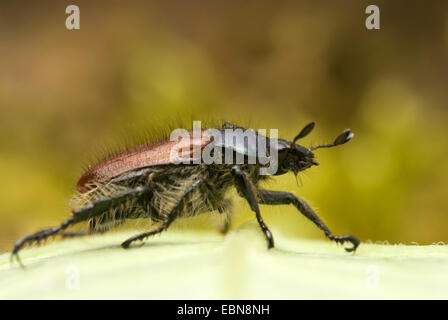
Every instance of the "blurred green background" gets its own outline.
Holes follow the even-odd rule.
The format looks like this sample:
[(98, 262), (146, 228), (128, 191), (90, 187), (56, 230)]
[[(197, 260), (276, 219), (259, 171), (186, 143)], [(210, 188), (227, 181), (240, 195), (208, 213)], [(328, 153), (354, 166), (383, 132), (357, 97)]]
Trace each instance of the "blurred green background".
[[(268, 188), (292, 191), (309, 201), (336, 234), (352, 233), (364, 240), (427, 244), (448, 240), (448, 145), (447, 141), (448, 1), (374, 1), (381, 11), (381, 30), (368, 31), (365, 27), (367, 1), (258, 1), (107, 1), (1, 2), (0, 8), (0, 252), (7, 251), (18, 237), (44, 227), (57, 224), (69, 214), (68, 201), (83, 167), (118, 141), (177, 119), (227, 119), (262, 128), (278, 128), (281, 137), (290, 139), (309, 121), (316, 120), (316, 131), (301, 142), (306, 145), (329, 142), (342, 130), (349, 126), (355, 133), (355, 140), (339, 148), (316, 151), (320, 165), (304, 173), (298, 186), (292, 174), (276, 179)], [(288, 236), (322, 238), (322, 234), (292, 207), (261, 208), (266, 224)], [(70, 31), (65, 28), (65, 7), (77, 3), (81, 12), (81, 30)], [(254, 218), (244, 201), (237, 200), (234, 226)], [(190, 223), (190, 228), (215, 228), (201, 217)]]

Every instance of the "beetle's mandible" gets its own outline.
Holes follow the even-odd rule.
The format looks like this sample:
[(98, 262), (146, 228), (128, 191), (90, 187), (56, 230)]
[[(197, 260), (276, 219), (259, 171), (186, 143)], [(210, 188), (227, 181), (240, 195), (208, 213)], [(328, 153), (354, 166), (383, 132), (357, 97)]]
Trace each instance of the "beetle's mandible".
[[(39, 242), (53, 235), (73, 236), (106, 231), (128, 219), (147, 219), (160, 224), (156, 228), (128, 239), (122, 243), (122, 248), (128, 248), (132, 242), (160, 233), (168, 228), (174, 220), (213, 211), (226, 215), (227, 222), (222, 231), (227, 232), (231, 215), (231, 199), (226, 197), (230, 188), (235, 187), (239, 195), (245, 199), (256, 216), (258, 223), (266, 238), (269, 249), (275, 246), (272, 234), (262, 219), (259, 205), (293, 205), (306, 217), (322, 230), (327, 238), (338, 243), (352, 243), (345, 251), (355, 251), (361, 241), (351, 235), (334, 235), (307, 203), (290, 192), (265, 190), (259, 186), (268, 176), (260, 175), (259, 170), (263, 165), (258, 162), (251, 164), (246, 160), (241, 164), (197, 164), (173, 163), (170, 159), (170, 152), (175, 142), (166, 139), (156, 142), (151, 142), (127, 149), (109, 156), (87, 170), (79, 179), (71, 217), (64, 221), (58, 226), (44, 229), (20, 239), (16, 242), (12, 251), (12, 258), (16, 256), (19, 262), (18, 253), (25, 245)], [(315, 149), (332, 147), (346, 143), (353, 137), (353, 133), (348, 129), (344, 131), (331, 143), (307, 148), (295, 142), (309, 134), (314, 128), (314, 121), (305, 126), (293, 140), (275, 139), (275, 144), (278, 151), (276, 176), (291, 172), (295, 174), (318, 164), (313, 153)], [(216, 142), (203, 129), (200, 141), (194, 142), (201, 148)], [(81, 222), (88, 222), (88, 230), (84, 232), (67, 232), (66, 228)], [(247, 160), (247, 143), (241, 146), (228, 145), (223, 147), (231, 148), (234, 153), (242, 153), (243, 158)], [(217, 130), (236, 129), (245, 129), (226, 122)], [(274, 138), (265, 138), (272, 143)]]

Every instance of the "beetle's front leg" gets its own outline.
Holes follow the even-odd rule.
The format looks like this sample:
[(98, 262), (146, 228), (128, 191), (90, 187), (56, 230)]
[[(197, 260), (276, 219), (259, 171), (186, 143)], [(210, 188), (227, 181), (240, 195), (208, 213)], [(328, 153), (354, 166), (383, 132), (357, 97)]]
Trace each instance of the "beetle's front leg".
[(289, 192), (264, 190), (260, 190), (259, 193), (260, 199), (260, 203), (264, 204), (273, 205), (282, 205), (291, 204), (295, 206), (298, 210), (315, 224), (319, 228), (324, 231), (325, 235), (330, 239), (338, 243), (350, 242), (353, 246), (350, 248), (345, 248), (347, 252), (355, 251), (358, 246), (359, 246), (360, 242), (357, 238), (351, 235), (345, 235), (337, 236), (333, 235), (329, 229), (322, 221), (317, 215), (311, 207), (303, 200), (297, 197), (293, 194)]
[(234, 177), (235, 185), (239, 194), (247, 200), (253, 212), (255, 212), (257, 220), (267, 240), (269, 249), (274, 247), (274, 243), (272, 234), (268, 228), (265, 224), (261, 216), (259, 207), (257, 201), (257, 199), (253, 191), (249, 180), (246, 175), (239, 166), (234, 166), (231, 170), (233, 177)]

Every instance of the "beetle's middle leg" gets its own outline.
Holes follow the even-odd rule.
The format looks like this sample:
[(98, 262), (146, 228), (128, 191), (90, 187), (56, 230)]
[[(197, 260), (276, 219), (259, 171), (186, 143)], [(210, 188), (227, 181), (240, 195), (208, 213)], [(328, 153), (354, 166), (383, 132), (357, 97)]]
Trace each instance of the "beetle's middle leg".
[(256, 197), (252, 189), (252, 187), (246, 175), (239, 166), (234, 166), (231, 170), (235, 183), (238, 193), (247, 200), (253, 212), (255, 212), (257, 220), (265, 236), (268, 243), (268, 247), (269, 249), (274, 247), (274, 243), (272, 234), (262, 219)]
[(350, 248), (345, 248), (347, 252), (355, 251), (358, 246), (360, 242), (357, 238), (351, 235), (345, 235), (337, 236), (333, 235), (327, 226), (323, 222), (309, 205), (303, 200), (297, 197), (293, 194), (289, 192), (278, 191), (264, 190), (259, 190), (260, 204), (277, 205), (282, 205), (291, 204), (295, 206), (299, 211), (316, 225), (320, 229), (324, 232), (326, 237), (338, 243), (350, 242), (353, 246)]
[(131, 243), (138, 240), (142, 240), (148, 237), (162, 232), (166, 230), (172, 222), (176, 219), (183, 208), (184, 202), (193, 191), (200, 187), (204, 185), (204, 181), (201, 179), (197, 179), (188, 187), (184, 193), (177, 202), (173, 208), (164, 220), (161, 226), (155, 229), (148, 232), (143, 233), (130, 238), (121, 244), (123, 248), (128, 248)]

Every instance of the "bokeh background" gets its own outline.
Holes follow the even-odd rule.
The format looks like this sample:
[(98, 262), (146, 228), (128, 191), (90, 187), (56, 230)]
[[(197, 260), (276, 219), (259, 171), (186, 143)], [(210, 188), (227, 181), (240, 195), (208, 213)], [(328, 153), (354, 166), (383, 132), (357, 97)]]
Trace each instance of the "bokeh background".
[[(316, 121), (316, 130), (302, 142), (306, 145), (329, 142), (343, 129), (350, 127), (356, 135), (353, 141), (343, 147), (316, 151), (320, 165), (301, 175), (299, 186), (292, 174), (278, 178), (268, 186), (273, 189), (292, 191), (310, 202), (336, 234), (353, 233), (363, 240), (427, 244), (448, 240), (447, 88), (448, 72), (448, 3), (444, 1), (374, 1), (381, 11), (381, 30), (366, 30), (365, 25), (367, 1), (258, 1), (2, 1), (0, 8), (0, 252), (8, 251), (18, 237), (44, 227), (57, 224), (69, 214), (68, 201), (83, 167), (119, 141), (178, 119), (227, 119), (262, 128), (279, 128), (280, 136), (291, 139), (308, 121)], [(323, 238), (322, 234), (292, 207), (261, 208), (265, 221), (273, 229), (292, 237)], [(81, 30), (70, 31), (65, 28), (65, 7), (77, 3), (81, 12)], [(236, 200), (234, 226), (254, 218), (244, 201)], [(191, 228), (215, 228), (200, 218), (190, 224)]]

